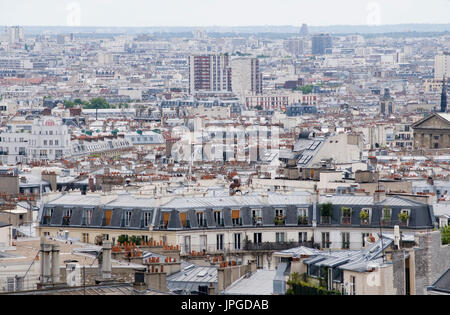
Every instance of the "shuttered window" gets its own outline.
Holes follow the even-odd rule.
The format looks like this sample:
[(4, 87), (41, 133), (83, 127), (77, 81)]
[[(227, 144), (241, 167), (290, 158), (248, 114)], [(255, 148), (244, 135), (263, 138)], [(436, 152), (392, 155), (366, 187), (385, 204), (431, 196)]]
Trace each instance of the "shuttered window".
[(171, 213), (167, 212), (163, 214), (163, 220), (164, 224), (167, 224), (169, 220), (170, 216), (170, 214)]
[(106, 210), (105, 213), (105, 225), (108, 226), (110, 225), (111, 221), (112, 214), (112, 210)]
[(232, 210), (232, 219), (239, 219), (240, 217), (240, 210)]
[(182, 212), (181, 214), (180, 212), (180, 217), (181, 223), (183, 227), (186, 227), (187, 214), (186, 212)]

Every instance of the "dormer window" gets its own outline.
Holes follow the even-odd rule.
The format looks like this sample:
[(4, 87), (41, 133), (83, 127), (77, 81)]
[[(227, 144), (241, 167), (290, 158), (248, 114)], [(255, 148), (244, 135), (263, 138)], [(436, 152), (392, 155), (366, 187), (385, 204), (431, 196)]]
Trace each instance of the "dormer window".
[(240, 210), (232, 210), (232, 223), (234, 226), (237, 225), (242, 225), (242, 222), (240, 216)]
[(391, 221), (391, 217), (392, 209), (385, 207), (384, 209), (383, 207), (382, 213), (381, 224), (384, 225), (390, 225)]
[(222, 211), (218, 210), (220, 211), (214, 211), (214, 219), (217, 226), (224, 226), (223, 218), (222, 215)]
[(410, 210), (408, 209), (402, 209), (398, 216), (399, 218), (399, 224), (402, 226), (407, 226), (409, 223), (410, 214)]
[(252, 214), (253, 224), (256, 225), (261, 225), (262, 223), (262, 210), (260, 209), (252, 209)]
[(363, 208), (360, 213), (361, 225), (366, 225), (370, 224), (371, 213), (371, 209), (369, 208)]
[(203, 211), (199, 211), (196, 213), (198, 225), (200, 227), (206, 227), (206, 221), (204, 217), (204, 213)]
[(342, 206), (344, 207), (341, 207), (342, 216), (341, 221), (342, 224), (351, 224), (351, 220), (352, 208), (346, 207)]
[(298, 224), (301, 225), (307, 225), (308, 223), (308, 208), (298, 208), (297, 212), (298, 220)]

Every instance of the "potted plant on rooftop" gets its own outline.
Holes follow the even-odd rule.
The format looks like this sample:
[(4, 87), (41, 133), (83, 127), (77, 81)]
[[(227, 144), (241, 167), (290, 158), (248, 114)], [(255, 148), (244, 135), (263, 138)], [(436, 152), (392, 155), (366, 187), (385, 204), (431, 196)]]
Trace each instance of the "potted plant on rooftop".
[(366, 210), (361, 210), (360, 215), (359, 215), (361, 220), (361, 224), (364, 225), (370, 224), (369, 223), (369, 212)]
[(401, 225), (407, 225), (409, 218), (409, 214), (406, 212), (402, 212), (398, 214), (398, 217)]
[(331, 222), (332, 210), (332, 206), (334, 206), (330, 203), (320, 204), (321, 223), (324, 224), (330, 224)]

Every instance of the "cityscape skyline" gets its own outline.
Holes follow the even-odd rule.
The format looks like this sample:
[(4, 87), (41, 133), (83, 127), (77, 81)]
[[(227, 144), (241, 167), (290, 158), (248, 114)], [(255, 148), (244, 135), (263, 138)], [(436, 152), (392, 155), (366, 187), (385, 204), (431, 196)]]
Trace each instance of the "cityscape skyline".
[[(131, 27), (172, 26), (195, 27), (220, 26), (291, 25), (300, 27), (304, 23), (315, 26), (350, 25), (368, 25), (372, 26), (406, 24), (448, 24), (448, 18), (446, 14), (450, 9), (450, 1), (436, 0), (431, 4), (416, 0), (410, 1), (402, 0), (393, 2), (384, 0), (370, 1), (348, 0), (343, 6), (341, 2), (325, 0), (318, 2), (285, 0), (281, 3), (270, 0), (257, 1), (249, 0), (242, 3), (235, 0), (228, 1), (226, 6), (215, 0), (210, 1), (196, 0), (187, 2), (176, 0), (168, 1), (163, 3), (145, 2), (138, 0), (130, 0), (127, 6), (110, 0), (78, 1), (63, 1), (45, 0), (37, 2), (24, 0), (17, 1), (1, 1), (0, 6), (0, 24), (9, 25), (40, 26), (66, 26)], [(258, 14), (247, 14), (252, 11)], [(314, 12), (320, 14), (310, 14)]]

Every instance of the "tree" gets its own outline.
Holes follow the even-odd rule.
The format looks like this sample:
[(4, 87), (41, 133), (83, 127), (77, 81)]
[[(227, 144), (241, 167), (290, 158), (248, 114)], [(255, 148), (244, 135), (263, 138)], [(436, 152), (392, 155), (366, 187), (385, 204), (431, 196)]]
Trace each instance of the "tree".
[(64, 103), (64, 107), (67, 108), (72, 108), (77, 104), (71, 101), (65, 100)]
[(106, 109), (111, 108), (110, 104), (103, 98), (98, 97), (100, 98), (95, 98), (91, 99), (89, 103), (84, 106), (85, 109)]

